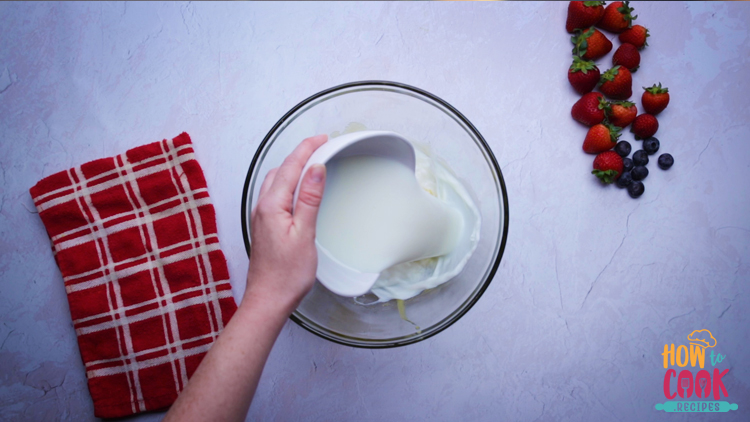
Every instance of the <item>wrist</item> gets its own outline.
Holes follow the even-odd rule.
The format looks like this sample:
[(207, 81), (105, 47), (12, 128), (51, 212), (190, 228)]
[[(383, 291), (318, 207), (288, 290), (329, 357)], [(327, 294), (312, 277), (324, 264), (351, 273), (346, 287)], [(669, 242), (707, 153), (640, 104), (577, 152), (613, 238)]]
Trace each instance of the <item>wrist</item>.
[(261, 279), (261, 276), (249, 273), (247, 288), (244, 294), (240, 307), (256, 309), (261, 311), (268, 316), (277, 316), (284, 319), (288, 318), (297, 307), (301, 299), (295, 295), (291, 295), (287, 292), (277, 290), (266, 286), (274, 286), (276, 282), (272, 277), (268, 280)]

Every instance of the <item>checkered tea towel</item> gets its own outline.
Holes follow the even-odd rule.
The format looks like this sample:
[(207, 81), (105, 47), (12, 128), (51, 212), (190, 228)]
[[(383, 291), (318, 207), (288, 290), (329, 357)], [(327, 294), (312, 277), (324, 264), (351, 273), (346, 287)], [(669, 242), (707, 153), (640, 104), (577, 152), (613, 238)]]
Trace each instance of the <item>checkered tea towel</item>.
[(36, 184), (30, 192), (51, 240), (53, 252), (63, 278), (96, 416), (105, 418), (120, 417), (171, 405), (236, 309), (225, 259), (219, 244), (214, 211), (200, 164), (196, 161), (190, 137), (184, 133), (175, 138), (134, 148), (121, 155), (93, 161), (47, 177)]

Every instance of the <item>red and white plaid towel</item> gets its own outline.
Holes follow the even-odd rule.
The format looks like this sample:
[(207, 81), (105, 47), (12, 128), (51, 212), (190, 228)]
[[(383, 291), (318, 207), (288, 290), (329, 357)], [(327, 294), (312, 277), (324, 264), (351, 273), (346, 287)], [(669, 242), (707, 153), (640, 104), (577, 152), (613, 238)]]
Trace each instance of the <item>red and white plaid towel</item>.
[(195, 158), (189, 135), (184, 133), (175, 138), (135, 148), (122, 155), (98, 160), (49, 176), (29, 190), (52, 242), (55, 258), (62, 274), (97, 417), (120, 417), (171, 405), (236, 309), (224, 255), (220, 249), (213, 206), (210, 200), (202, 170)]

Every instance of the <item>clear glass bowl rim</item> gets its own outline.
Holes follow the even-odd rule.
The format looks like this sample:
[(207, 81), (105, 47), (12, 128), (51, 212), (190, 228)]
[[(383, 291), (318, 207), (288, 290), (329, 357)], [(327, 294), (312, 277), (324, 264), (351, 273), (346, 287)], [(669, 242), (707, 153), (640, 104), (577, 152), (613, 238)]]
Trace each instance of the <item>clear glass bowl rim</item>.
[(497, 256), (478, 291), (453, 314), (450, 320), (442, 324), (440, 328), (424, 334), (397, 341), (377, 343), (367, 343), (359, 339), (350, 342), (342, 338), (329, 335), (316, 329), (300, 318), (295, 310), (289, 318), (306, 330), (324, 339), (343, 345), (368, 349), (376, 349), (391, 348), (403, 346), (421, 341), (440, 333), (457, 321), (470, 310), (483, 294), (492, 281), (501, 262), (507, 241), (509, 221), (509, 212), (507, 190), (501, 170), (491, 149), (483, 137), (470, 121), (454, 107), (444, 100), (426, 91), (404, 83), (381, 80), (366, 80), (346, 83), (329, 88), (310, 96), (296, 105), (280, 118), (263, 139), (255, 153), (247, 173), (243, 189), (241, 208), (241, 223), (244, 242), (247, 254), (250, 255), (251, 246), (247, 221), (250, 185), (253, 173), (260, 160), (262, 152), (278, 129), (284, 125), (291, 116), (310, 103), (330, 94), (343, 90), (367, 86), (381, 86), (402, 89), (424, 96), (446, 108), (469, 129), (479, 142), (497, 174), (499, 184), (501, 189), (503, 214), (504, 218), (500, 246)]

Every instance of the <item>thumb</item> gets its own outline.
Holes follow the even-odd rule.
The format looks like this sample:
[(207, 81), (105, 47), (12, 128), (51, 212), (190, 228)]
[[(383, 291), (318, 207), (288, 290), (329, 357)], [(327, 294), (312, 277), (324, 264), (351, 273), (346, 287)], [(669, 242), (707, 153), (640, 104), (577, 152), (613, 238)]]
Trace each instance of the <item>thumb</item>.
[(294, 224), (301, 233), (309, 234), (314, 238), (318, 211), (321, 203), (325, 185), (326, 171), (326, 167), (321, 164), (314, 164), (306, 173), (300, 186), (298, 198), (294, 211)]

